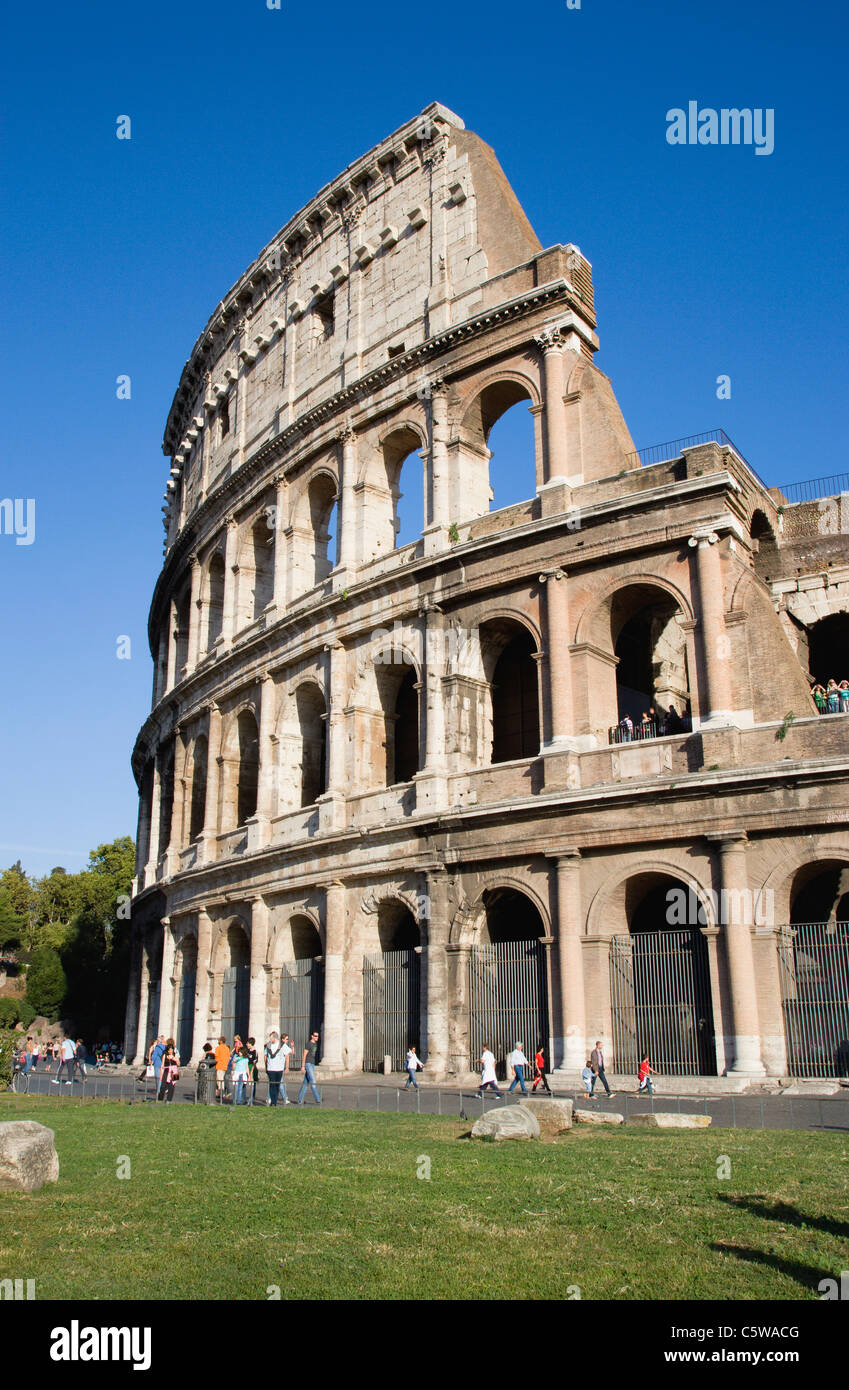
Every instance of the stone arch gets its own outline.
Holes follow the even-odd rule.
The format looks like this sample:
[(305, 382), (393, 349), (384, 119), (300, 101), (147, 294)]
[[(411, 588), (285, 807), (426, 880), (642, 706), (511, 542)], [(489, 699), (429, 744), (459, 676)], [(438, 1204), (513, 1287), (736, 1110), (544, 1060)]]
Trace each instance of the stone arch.
[(293, 597), (297, 597), (313, 588), (328, 576), (338, 562), (335, 550), (338, 526), (335, 521), (339, 492), (338, 471), (329, 461), (322, 461), (312, 466), (302, 477), (293, 492), (291, 514), (292, 547), (291, 552), (291, 584)]
[[(528, 461), (527, 486), (514, 480), (509, 496), (496, 495), (494, 472), (490, 470), (493, 451), (490, 447), (490, 436), (494, 427), (507, 413), (522, 402), (529, 402), (532, 411), (541, 404), (538, 381), (529, 373), (510, 365), (488, 372), (474, 383), (454, 405), (451, 413), (453, 420), (452, 439), (449, 446), (449, 468), (454, 484), (452, 515), (462, 520), (484, 515), (495, 505), (496, 509), (534, 495), (541, 478), (541, 447), (535, 419), (533, 452)], [(499, 480), (499, 493), (503, 495), (503, 480)], [(511, 495), (518, 490), (518, 499)]]
[(552, 922), (550, 904), (536, 886), (517, 874), (497, 870), (479, 876), (476, 897), (472, 900), (464, 897), (454, 914), (449, 931), (449, 943), (467, 946), (481, 944), (485, 933), (486, 925), (486, 907), (485, 894), (503, 890), (509, 890), (520, 894), (529, 900), (538, 913), (546, 936), (552, 935)]
[(620, 574), (606, 583), (583, 607), (576, 617), (573, 640), (575, 644), (591, 642), (602, 647), (609, 639), (609, 620), (610, 606), (617, 593), (622, 589), (639, 586), (664, 590), (680, 608), (685, 619), (692, 622), (694, 616), (691, 601), (688, 594), (666, 576), (647, 571), (639, 571), (633, 574)]
[(590, 936), (610, 937), (616, 934), (617, 921), (620, 931), (627, 930), (626, 893), (628, 883), (640, 877), (652, 875), (662, 878), (680, 880), (683, 885), (694, 894), (705, 919), (706, 926), (712, 928), (717, 925), (713, 892), (690, 869), (673, 861), (651, 856), (645, 863), (629, 865), (616, 873), (598, 889), (589, 904), (586, 914), (583, 935)]
[(205, 651), (211, 651), (221, 636), (223, 631), (226, 579), (225, 557), (222, 548), (218, 545), (206, 560), (204, 568), (203, 599), (205, 610)]
[(325, 928), (317, 909), (305, 904), (299, 904), (286, 909), (275, 929), (268, 946), (267, 957), (267, 964), (274, 968), (279, 968), (283, 963), (305, 958), (298, 955), (293, 923), (298, 922), (308, 923), (317, 938), (319, 950), (316, 954), (323, 954), (325, 942)]
[(794, 886), (801, 872), (808, 868), (825, 870), (829, 865), (840, 866), (849, 871), (849, 843), (798, 848), (788, 844), (781, 844), (781, 861), (770, 870), (754, 897), (756, 911), (761, 905), (775, 925), (790, 924), (795, 897)]

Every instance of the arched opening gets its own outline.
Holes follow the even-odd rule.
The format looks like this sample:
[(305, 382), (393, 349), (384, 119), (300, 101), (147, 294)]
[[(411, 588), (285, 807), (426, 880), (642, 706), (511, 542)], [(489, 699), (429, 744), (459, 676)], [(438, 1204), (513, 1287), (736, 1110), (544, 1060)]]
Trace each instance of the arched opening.
[(849, 861), (818, 861), (798, 869), (790, 891), (790, 924), (781, 929), (779, 957), (789, 1074), (801, 1077), (849, 1077)]
[(390, 898), (379, 903), (377, 917), (379, 952), (365, 955), (363, 964), (364, 984), (364, 1071), (383, 1071), (385, 1056), (391, 1056), (393, 1070), (402, 1070), (408, 1047), (415, 1045), (421, 1057), (421, 960), (419, 927), (412, 913), (403, 903)]
[(296, 692), (296, 705), (300, 739), (301, 764), (300, 769), (300, 805), (304, 807), (314, 804), (326, 789), (327, 718), (325, 701), (321, 692), (312, 682), (300, 686)]
[(396, 549), (418, 540), (421, 535), (425, 524), (425, 485), (423, 465), (420, 455), (422, 440), (416, 432), (409, 428), (402, 428), (391, 433), (382, 443), (387, 488), (392, 502), (392, 532), (391, 543)]
[(279, 1026), (281, 1037), (287, 1033), (296, 1050), (289, 1064), (299, 1068), (303, 1048), (313, 1031), (323, 1032), (324, 975), (320, 934), (311, 919), (304, 915), (294, 915), (288, 924), (290, 959), (282, 963), (280, 977), (280, 997)]
[(469, 978), (471, 1067), (476, 1065), (485, 1044), (495, 1053), (498, 1075), (506, 1076), (506, 1060), (518, 1042), (522, 1043), (525, 1054), (530, 1058), (538, 1046), (543, 1045), (550, 1065), (547, 950), (543, 942), (546, 932), (540, 911), (529, 896), (511, 887), (496, 887), (483, 893), (484, 918), (481, 942), (470, 950)]
[(652, 585), (636, 584), (620, 590), (613, 596), (610, 606), (610, 637), (616, 661), (616, 693), (618, 729), (611, 729), (611, 736), (628, 742), (631, 738), (650, 737), (681, 732), (690, 727), (690, 696), (685, 633), (678, 620), (681, 608), (667, 592)]
[(479, 697), (485, 705), (487, 693), (489, 706), (481, 710), (483, 736), (481, 750), (485, 761), (497, 763), (537, 756), (540, 748), (539, 687), (536, 644), (530, 632), (520, 623), (507, 619), (496, 619), (482, 624), (479, 632), (482, 673), (489, 690), (482, 689)]
[(164, 939), (162, 925), (152, 927), (145, 943), (145, 953), (148, 975), (148, 989), (146, 1017), (144, 1021), (145, 1029), (145, 1057), (150, 1044), (158, 1036)]
[(258, 792), (259, 764), (259, 740), (257, 723), (253, 713), (248, 710), (243, 710), (239, 714), (237, 724), (239, 759), (237, 798), (237, 825), (242, 826), (256, 813)]
[(777, 544), (775, 534), (765, 513), (757, 508), (753, 513), (750, 523), (750, 537), (755, 573), (766, 582), (774, 576), (777, 558)]
[(224, 597), (225, 589), (225, 566), (223, 557), (217, 553), (212, 558), (209, 563), (207, 579), (207, 617), (206, 650), (210, 652), (221, 635), (223, 627)]
[(624, 897), (628, 934), (615, 936), (611, 940), (610, 977), (615, 1066), (618, 1071), (636, 1073), (645, 1052), (653, 1068), (668, 1075), (716, 1075), (716, 1058), (708, 944), (704, 932), (707, 920), (700, 898), (681, 880), (661, 872), (645, 872), (627, 880)]
[(141, 874), (149, 860), (151, 853), (151, 827), (154, 787), (154, 760), (150, 759), (145, 763), (141, 778), (138, 829), (137, 872)]
[(376, 663), (377, 686), (384, 718), (385, 784), (389, 786), (410, 781), (420, 768), (420, 739), (419, 684), (417, 674), (413, 666), (402, 659), (397, 661), (385, 661)]
[(183, 938), (178, 948), (176, 961), (177, 1003), (176, 1040), (179, 1054), (183, 1065), (187, 1065), (192, 1055), (197, 977), (197, 940), (192, 934)]
[(814, 623), (808, 630), (809, 654), (809, 667), (812, 681), (827, 690), (829, 680), (834, 680), (839, 686), (842, 681), (849, 679), (849, 613), (834, 613)]
[(313, 584), (319, 584), (328, 576), (336, 564), (337, 500), (337, 488), (335, 483), (327, 474), (320, 474), (310, 482), (308, 495), (313, 551)]
[(234, 923), (227, 930), (224, 946), (225, 965), (222, 983), (221, 1032), (230, 1044), (237, 1033), (243, 1040), (248, 1036), (250, 995), (250, 948), (247, 934), (241, 925)]
[(251, 532), (251, 540), (253, 579), (253, 619), (259, 618), (273, 598), (274, 586), (274, 533), (269, 526), (267, 518), (264, 514), (255, 522)]
[(195, 739), (192, 754), (192, 772), (189, 838), (192, 842), (201, 835), (204, 830), (208, 763), (208, 741), (206, 735), (201, 734)]
[(454, 469), (457, 479), (461, 519), (483, 514), (535, 496), (537, 482), (535, 437), (532, 418), (526, 404), (531, 398), (526, 387), (516, 381), (504, 380), (486, 386), (467, 409), (460, 428)]
[(184, 675), (188, 660), (189, 633), (190, 621), (190, 590), (186, 586), (175, 600), (174, 613), (175, 629), (174, 627), (175, 658), (174, 682), (178, 683)]
[(170, 843), (174, 796), (175, 750), (174, 740), (170, 739), (160, 754), (160, 812), (158, 845), (157, 850), (160, 857), (165, 853)]

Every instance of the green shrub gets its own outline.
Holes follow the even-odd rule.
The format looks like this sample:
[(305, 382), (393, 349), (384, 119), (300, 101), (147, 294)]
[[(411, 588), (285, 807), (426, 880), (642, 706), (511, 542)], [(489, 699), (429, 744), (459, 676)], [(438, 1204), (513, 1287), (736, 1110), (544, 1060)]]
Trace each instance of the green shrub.
[(52, 1023), (58, 1019), (67, 991), (67, 981), (60, 957), (54, 949), (45, 946), (35, 952), (28, 972), (26, 999), (35, 1012), (44, 1016)]
[(21, 1044), (21, 1036), (10, 1028), (0, 1027), (0, 1091), (7, 1089), (11, 1082), (13, 1061), (16, 1050), (20, 1050)]

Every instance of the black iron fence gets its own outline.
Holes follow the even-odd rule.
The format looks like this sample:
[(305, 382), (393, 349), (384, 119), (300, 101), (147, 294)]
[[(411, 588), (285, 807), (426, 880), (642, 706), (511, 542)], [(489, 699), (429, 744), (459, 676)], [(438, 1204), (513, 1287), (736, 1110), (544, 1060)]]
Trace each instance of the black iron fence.
[(849, 473), (844, 472), (815, 479), (811, 479), (780, 485), (780, 490), (790, 505), (835, 496), (849, 491)]
[(779, 964), (789, 1072), (793, 1077), (849, 1077), (849, 921), (784, 925), (779, 934)]
[(689, 715), (671, 717), (655, 718), (625, 722), (608, 728), (608, 741), (610, 745), (643, 741), (678, 734), (685, 734), (691, 732), (691, 719)]

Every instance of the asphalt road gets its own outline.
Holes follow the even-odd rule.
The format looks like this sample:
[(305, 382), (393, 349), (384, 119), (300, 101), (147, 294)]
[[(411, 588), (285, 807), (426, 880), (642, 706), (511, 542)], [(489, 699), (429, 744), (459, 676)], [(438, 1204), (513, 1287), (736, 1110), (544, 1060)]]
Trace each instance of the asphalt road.
[[(714, 1126), (762, 1129), (849, 1131), (849, 1089), (836, 1097), (724, 1096), (699, 1097), (658, 1094), (652, 1100), (621, 1092), (611, 1101), (602, 1098), (589, 1102), (575, 1091), (555, 1093), (573, 1098), (579, 1106), (614, 1110), (627, 1115), (659, 1110), (712, 1115)], [(472, 1119), (496, 1105), (514, 1103), (521, 1098), (518, 1090), (500, 1102), (490, 1095), (483, 1101), (470, 1089), (421, 1085), (418, 1091), (404, 1091), (402, 1082), (387, 1078), (322, 1083), (319, 1068), (318, 1083), (325, 1108), (389, 1113), (412, 1113), (452, 1115)], [(88, 1069), (88, 1080), (55, 1086), (55, 1076), (41, 1070), (30, 1075), (30, 1093), (64, 1098), (125, 1099), (140, 1103), (158, 1103), (153, 1081), (138, 1082), (136, 1073)], [(177, 1083), (174, 1104), (195, 1104), (196, 1073), (193, 1069)], [(286, 1088), (291, 1103), (295, 1101), (301, 1081), (300, 1073), (290, 1073)], [(266, 1110), (267, 1086), (264, 1077), (257, 1085), (256, 1104)], [(314, 1106), (314, 1099), (308, 1090), (305, 1105)], [(234, 1107), (226, 1105), (217, 1107), (229, 1114)]]

